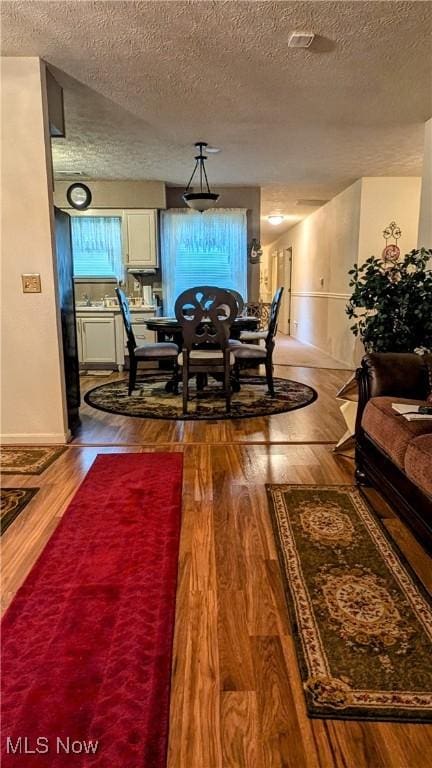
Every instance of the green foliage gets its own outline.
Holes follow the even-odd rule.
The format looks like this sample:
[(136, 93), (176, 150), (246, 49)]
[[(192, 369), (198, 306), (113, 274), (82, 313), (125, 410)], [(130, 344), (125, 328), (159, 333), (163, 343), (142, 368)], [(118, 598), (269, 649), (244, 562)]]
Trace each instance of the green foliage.
[(432, 351), (432, 268), (432, 250), (421, 249), (411, 251), (394, 264), (388, 265), (380, 258), (372, 256), (359, 267), (356, 263), (349, 272), (351, 278), (349, 284), (353, 291), (346, 309), (347, 316), (355, 321), (351, 328), (355, 336), (360, 337), (367, 352), (411, 352), (420, 346)]

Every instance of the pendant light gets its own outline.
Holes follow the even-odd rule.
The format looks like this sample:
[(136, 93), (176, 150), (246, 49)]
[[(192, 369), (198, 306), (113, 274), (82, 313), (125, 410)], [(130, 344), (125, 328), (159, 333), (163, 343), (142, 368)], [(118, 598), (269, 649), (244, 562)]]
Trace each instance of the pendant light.
[[(188, 184), (183, 195), (184, 202), (192, 209), (201, 212), (207, 210), (215, 205), (220, 196), (218, 193), (211, 192), (209, 185), (204, 163), (207, 158), (203, 153), (203, 148), (207, 147), (207, 142), (196, 142), (194, 146), (198, 148), (199, 153), (195, 158), (196, 163)], [(195, 175), (199, 169), (200, 191), (196, 193), (189, 191)], [(205, 180), (207, 191), (203, 190), (203, 177)]]

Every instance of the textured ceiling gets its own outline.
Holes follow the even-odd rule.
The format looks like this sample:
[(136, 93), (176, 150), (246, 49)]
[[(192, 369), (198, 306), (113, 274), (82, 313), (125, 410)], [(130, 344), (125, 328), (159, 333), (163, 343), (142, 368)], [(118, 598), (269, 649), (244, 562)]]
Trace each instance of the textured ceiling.
[[(39, 55), (54, 67), (65, 89), (67, 138), (54, 140), (54, 169), (88, 172), (91, 177), (109, 179), (159, 179), (178, 184), (185, 183), (192, 169), (193, 142), (201, 137), (224, 150), (207, 162), (211, 184), (261, 185), (264, 216), (278, 209), (293, 217), (310, 211), (294, 206), (297, 198), (327, 199), (362, 175), (418, 175), (421, 170), (424, 121), (432, 115), (431, 2), (209, 2), (94, 2), (80, 1), (48, 2), (14, 0), (1, 3), (3, 56)], [(288, 35), (293, 30), (313, 30), (317, 36), (310, 50), (287, 49)], [(275, 228), (264, 227), (264, 241), (275, 235)]]

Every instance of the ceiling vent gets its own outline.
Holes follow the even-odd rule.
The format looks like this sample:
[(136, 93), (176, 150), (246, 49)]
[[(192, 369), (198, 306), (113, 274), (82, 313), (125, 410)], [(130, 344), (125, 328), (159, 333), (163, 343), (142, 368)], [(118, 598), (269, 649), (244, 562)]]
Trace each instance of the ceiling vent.
[(327, 203), (328, 201), (329, 200), (311, 199), (298, 199), (295, 204), (298, 206), (311, 207), (320, 207)]
[(300, 32), (294, 31), (290, 36), (288, 40), (288, 47), (295, 48), (308, 48), (312, 43), (315, 37), (314, 33), (308, 32)]

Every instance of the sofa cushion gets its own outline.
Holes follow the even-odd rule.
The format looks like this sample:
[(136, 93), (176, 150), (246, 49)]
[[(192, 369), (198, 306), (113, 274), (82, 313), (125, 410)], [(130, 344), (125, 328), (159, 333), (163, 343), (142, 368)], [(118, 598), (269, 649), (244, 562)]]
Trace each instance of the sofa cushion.
[(405, 460), (405, 471), (408, 476), (414, 482), (426, 493), (432, 497), (432, 433), (417, 437), (409, 443), (406, 453)]
[(365, 408), (362, 419), (362, 426), (364, 430), (371, 438), (400, 468), (404, 469), (405, 455), (409, 444), (416, 436), (432, 433), (432, 420), (423, 420), (409, 421), (392, 409), (392, 402), (405, 403), (415, 405), (424, 405), (426, 401), (394, 397), (376, 397), (370, 399)]

